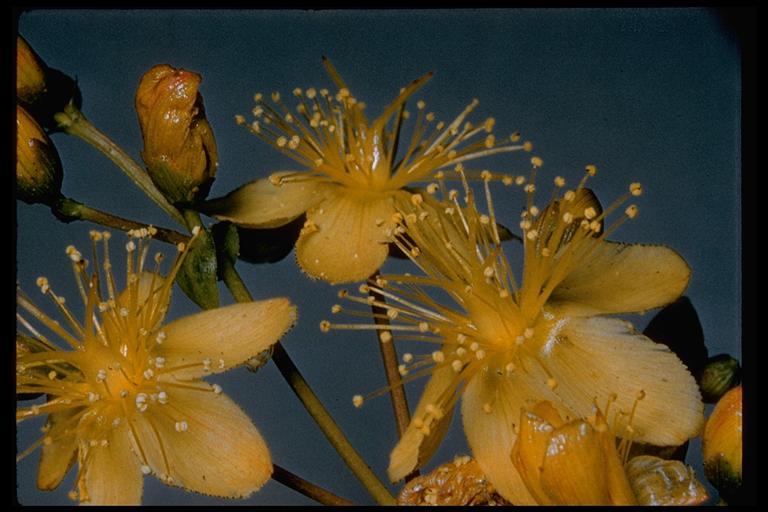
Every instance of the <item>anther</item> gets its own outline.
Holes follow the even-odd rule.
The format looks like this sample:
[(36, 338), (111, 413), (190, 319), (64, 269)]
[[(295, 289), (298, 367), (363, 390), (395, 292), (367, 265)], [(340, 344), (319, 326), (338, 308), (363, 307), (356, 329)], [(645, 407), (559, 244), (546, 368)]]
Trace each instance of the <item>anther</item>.
[(584, 214), (585, 218), (589, 220), (593, 219), (597, 215), (596, 211), (593, 207), (589, 207), (584, 210)]
[(483, 406), (483, 410), (486, 414), (490, 414), (493, 410), (491, 404), (489, 403), (484, 403)]
[(444, 352), (440, 351), (435, 351), (433, 352), (432, 353), (432, 358), (434, 362), (439, 364), (440, 363), (444, 362), (445, 358)]
[(161, 368), (164, 367), (166, 361), (164, 357), (156, 357), (154, 361), (155, 361), (155, 365), (157, 368)]
[(505, 366), (505, 370), (507, 374), (508, 375), (512, 374), (515, 371), (516, 367), (514, 363), (510, 362)]
[(182, 420), (175, 423), (175, 430), (178, 432), (184, 432), (188, 431), (188, 424), (186, 421)]
[(534, 168), (538, 168), (542, 166), (543, 164), (543, 160), (539, 157), (532, 157), (531, 159), (531, 163)]
[(359, 395), (354, 395), (352, 399), (352, 402), (355, 408), (360, 408), (363, 404), (364, 400), (363, 396)]
[(398, 371), (401, 376), (404, 376), (408, 374), (408, 370), (405, 364), (402, 364), (398, 365)]
[(557, 381), (553, 378), (551, 377), (549, 378), (548, 378), (546, 383), (548, 387), (552, 390), (554, 390), (558, 385)]
[(463, 368), (463, 362), (460, 360), (456, 359), (451, 362), (451, 366), (454, 372), (459, 373), (460, 373)]
[(53, 381), (54, 380), (56, 379), (57, 375), (58, 375), (56, 371), (52, 370), (47, 374), (48, 379)]
[(564, 178), (560, 176), (556, 176), (554, 179), (554, 182), (555, 186), (559, 187), (563, 187), (565, 184), (565, 180)]
[(630, 193), (634, 196), (638, 196), (642, 195), (643, 191), (642, 185), (640, 183), (636, 182), (630, 184), (629, 189)]
[(631, 219), (635, 218), (638, 212), (638, 209), (636, 205), (630, 205), (625, 209), (625, 213), (627, 217)]
[(383, 331), (379, 334), (379, 338), (382, 343), (387, 343), (391, 342), (393, 338), (391, 333), (387, 331)]
[(96, 377), (96, 381), (98, 382), (102, 382), (107, 379), (107, 375), (106, 370), (100, 368), (97, 372)]
[(426, 322), (420, 322), (418, 325), (418, 329), (421, 333), (425, 333), (428, 332), (429, 328), (428, 323)]
[(319, 325), (321, 332), (326, 333), (330, 331), (331, 327), (331, 323), (326, 320), (322, 320)]
[(334, 304), (331, 309), (331, 313), (334, 314), (340, 313), (342, 309), (341, 305), (337, 304)]
[(148, 395), (145, 393), (140, 393), (136, 395), (135, 400), (136, 407), (139, 412), (143, 412), (147, 410), (148, 406), (147, 401)]
[(167, 404), (168, 400), (168, 396), (166, 392), (164, 391), (160, 391), (157, 395), (157, 401), (161, 404)]
[(141, 469), (142, 474), (147, 475), (149, 475), (151, 472), (151, 468), (147, 465), (143, 465), (142, 464)]
[(486, 354), (485, 350), (480, 349), (475, 352), (475, 355), (478, 360), (481, 360), (485, 358)]
[(593, 177), (597, 174), (597, 169), (595, 165), (590, 164), (585, 167), (586, 172), (589, 176)]
[(143, 373), (144, 379), (149, 380), (153, 378), (154, 376), (154, 372), (153, 370), (148, 368)]

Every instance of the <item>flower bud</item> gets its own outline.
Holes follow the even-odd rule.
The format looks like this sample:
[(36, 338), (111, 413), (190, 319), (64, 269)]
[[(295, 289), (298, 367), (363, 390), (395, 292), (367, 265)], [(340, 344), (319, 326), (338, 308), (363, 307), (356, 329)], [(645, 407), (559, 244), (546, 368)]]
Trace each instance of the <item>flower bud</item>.
[(17, 71), (16, 86), (17, 98), (25, 104), (32, 104), (46, 90), (45, 77), (45, 66), (34, 51), (21, 36), (17, 36)]
[(165, 65), (158, 65), (149, 70), (142, 78), (136, 93), (135, 105), (144, 141), (142, 156), (152, 181), (171, 203), (178, 205), (186, 205), (205, 198), (214, 178), (218, 164), (216, 144), (212, 130), (205, 116), (202, 98), (197, 91), (202, 78), (199, 74)]
[(17, 152), (16, 175), (16, 191), (19, 198), (30, 204), (37, 203), (49, 204), (60, 195), (62, 180), (62, 167), (57, 151), (48, 137), (39, 125), (25, 109), (17, 105)]
[(58, 70), (48, 67), (37, 54), (21, 36), (17, 36), (17, 100), (48, 132), (59, 131), (60, 129), (54, 117), (56, 113), (63, 111), (70, 104), (78, 108), (81, 104), (81, 94), (75, 80)]
[(742, 481), (742, 386), (737, 386), (729, 391), (719, 400), (705, 426), (702, 438), (702, 451), (705, 475), (718, 490), (722, 498), (730, 504), (736, 504), (739, 498)]
[(727, 354), (720, 354), (710, 358), (703, 370), (700, 380), (700, 387), (704, 401), (708, 403), (715, 403), (730, 389), (739, 384), (740, 380), (740, 366), (738, 361), (734, 358)]

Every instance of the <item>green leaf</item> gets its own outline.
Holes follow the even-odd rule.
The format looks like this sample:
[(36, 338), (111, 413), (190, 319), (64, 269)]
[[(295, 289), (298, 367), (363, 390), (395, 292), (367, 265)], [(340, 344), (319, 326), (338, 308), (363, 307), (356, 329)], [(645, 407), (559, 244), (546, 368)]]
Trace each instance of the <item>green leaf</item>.
[(189, 249), (181, 268), (175, 280), (187, 296), (199, 306), (204, 309), (212, 309), (219, 306), (219, 300), (217, 278), (217, 267), (216, 250), (213, 238), (208, 231), (201, 227), (202, 231)]

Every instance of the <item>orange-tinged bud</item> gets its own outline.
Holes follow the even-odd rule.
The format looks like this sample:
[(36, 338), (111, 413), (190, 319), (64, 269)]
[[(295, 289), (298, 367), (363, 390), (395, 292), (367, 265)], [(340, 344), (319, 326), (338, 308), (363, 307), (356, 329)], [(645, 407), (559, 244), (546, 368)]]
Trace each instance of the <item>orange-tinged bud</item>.
[(28, 203), (40, 203), (49, 204), (60, 195), (62, 179), (62, 167), (57, 151), (48, 137), (39, 125), (25, 109), (17, 105), (17, 152), (16, 175), (16, 190), (18, 197)]
[(27, 104), (34, 103), (37, 99), (46, 89), (45, 76), (45, 65), (39, 58), (35, 52), (21, 36), (17, 36), (17, 70), (16, 87), (17, 97), (23, 102)]
[(216, 145), (212, 130), (205, 117), (202, 96), (197, 92), (202, 78), (199, 74), (165, 65), (158, 65), (149, 70), (142, 78), (136, 93), (135, 105), (144, 141), (142, 156), (151, 179), (172, 204), (188, 204), (205, 197), (215, 176), (218, 163)]
[(729, 391), (719, 400), (705, 426), (702, 441), (702, 451), (705, 473), (707, 477), (718, 490), (723, 498), (731, 504), (738, 500), (742, 482), (742, 386), (737, 386)]
[(635, 504), (636, 500), (626, 477), (616, 447), (615, 438), (608, 428), (602, 415), (598, 412), (592, 421), (576, 420), (565, 423), (550, 402), (541, 402), (530, 411), (522, 411), (519, 433), (512, 451), (512, 461), (535, 500), (544, 505), (626, 505)]

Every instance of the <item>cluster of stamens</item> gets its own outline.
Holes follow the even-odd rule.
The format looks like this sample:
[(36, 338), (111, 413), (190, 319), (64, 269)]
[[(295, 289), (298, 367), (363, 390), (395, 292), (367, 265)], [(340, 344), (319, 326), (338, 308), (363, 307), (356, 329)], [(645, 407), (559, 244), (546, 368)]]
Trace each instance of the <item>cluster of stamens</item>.
[[(317, 179), (333, 181), (349, 187), (382, 190), (396, 190), (410, 183), (422, 181), (435, 171), (468, 160), (503, 152), (520, 150), (531, 151), (531, 142), (520, 143), (520, 134), (515, 133), (505, 141), (498, 140), (492, 132), (495, 122), (492, 117), (477, 126), (464, 121), (479, 103), (475, 98), (451, 123), (436, 121), (434, 112), (427, 112), (425, 102), (418, 100), (416, 119), (407, 148), (402, 155), (398, 155), (398, 147), (405, 137), (402, 131), (405, 121), (411, 117), (405, 105), (410, 96), (430, 79), (432, 74), (428, 73), (402, 89), (396, 99), (371, 123), (364, 114), (365, 104), (355, 98), (328, 60), (324, 60), (327, 71), (340, 90), (334, 95), (327, 89), (294, 89), (293, 94), (298, 101), (295, 112), (283, 103), (279, 92), (272, 92), (269, 102), (261, 92), (255, 95), (254, 120), (248, 123), (243, 115), (235, 116), (238, 124), (248, 127), (252, 133), (299, 163), (311, 172), (275, 177), (276, 184), (289, 180)], [(484, 134), (482, 139), (470, 141)]]

